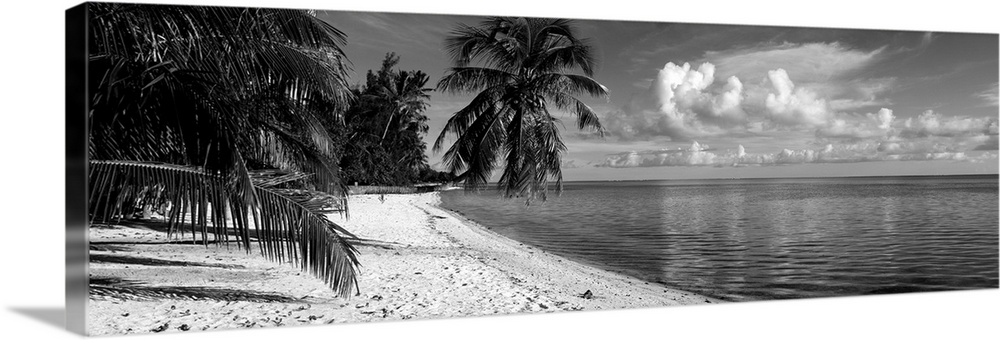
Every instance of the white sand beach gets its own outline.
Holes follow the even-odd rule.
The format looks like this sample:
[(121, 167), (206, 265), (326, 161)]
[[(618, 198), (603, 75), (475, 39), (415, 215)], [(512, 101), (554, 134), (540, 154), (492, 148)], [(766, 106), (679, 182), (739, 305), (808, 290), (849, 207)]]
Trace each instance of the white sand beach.
[[(438, 193), (384, 196), (384, 203), (376, 194), (350, 197), (350, 219), (334, 218), (366, 242), (359, 247), (361, 267), (358, 279), (361, 295), (346, 299), (336, 297), (322, 281), (299, 271), (294, 265), (273, 263), (232, 246), (202, 245), (168, 240), (163, 232), (139, 226), (92, 227), (90, 232), (92, 289), (87, 323), (89, 335), (102, 335), (321, 324), (505, 314), (629, 308), (714, 303), (720, 301), (580, 264), (504, 237), (438, 207)], [(588, 289), (593, 296), (582, 296)]]

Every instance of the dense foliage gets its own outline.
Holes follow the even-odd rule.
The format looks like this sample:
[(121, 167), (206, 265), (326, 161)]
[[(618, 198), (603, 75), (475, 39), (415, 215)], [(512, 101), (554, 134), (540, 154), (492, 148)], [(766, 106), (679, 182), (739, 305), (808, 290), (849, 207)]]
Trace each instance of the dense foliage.
[(427, 164), (426, 145), (423, 138), (428, 132), (427, 118), (424, 113), (428, 107), (430, 88), (425, 87), (429, 78), (423, 71), (396, 70), (400, 57), (390, 52), (385, 58), (380, 69), (376, 71), (368, 71), (365, 84), (352, 90), (357, 100), (345, 113), (343, 131), (336, 131), (341, 128), (333, 125), (329, 128), (344, 136), (344, 152), (340, 162), (345, 182), (350, 184), (357, 183), (363, 185), (407, 185), (419, 182), (443, 182), (451, 179), (448, 175), (431, 170)]
[(235, 238), (249, 252), (254, 245), (267, 258), (282, 262), (296, 260), (304, 270), (322, 278), (343, 296), (356, 292), (354, 235), (328, 220), (324, 214), (340, 209), (345, 192), (337, 167), (338, 145), (323, 123), (337, 122), (353, 97), (346, 85), (346, 58), (341, 50), (346, 38), (343, 33), (308, 12), (296, 10), (223, 7), (90, 3), (89, 70), (89, 104), (90, 214), (94, 223), (112, 223), (129, 218), (136, 207), (170, 206), (165, 215), (171, 234), (187, 226), (205, 242)]

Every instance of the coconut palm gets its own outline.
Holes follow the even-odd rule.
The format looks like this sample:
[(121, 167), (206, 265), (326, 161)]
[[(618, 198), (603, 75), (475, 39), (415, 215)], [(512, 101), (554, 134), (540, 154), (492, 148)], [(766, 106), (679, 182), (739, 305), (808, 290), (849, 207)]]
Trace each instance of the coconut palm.
[(390, 116), (383, 131), (382, 140), (384, 141), (387, 133), (392, 125), (399, 136), (395, 139), (397, 143), (396, 152), (399, 156), (396, 161), (396, 167), (408, 169), (415, 171), (426, 162), (424, 151), (426, 147), (420, 136), (427, 133), (427, 117), (422, 114), (428, 106), (430, 88), (424, 88), (430, 77), (420, 71), (400, 71), (390, 86), (384, 86), (380, 91), (384, 100), (390, 104)]
[(337, 146), (322, 124), (337, 120), (351, 98), (346, 82), (346, 60), (340, 48), (346, 35), (307, 12), (298, 10), (90, 3), (89, 67), (90, 109), (89, 113), (90, 209), (92, 221), (106, 223), (129, 217), (131, 208), (169, 203), (169, 233), (183, 231), (186, 224), (202, 241), (234, 239), (249, 252), (254, 238), (263, 256), (276, 261), (294, 260), (344, 296), (356, 292), (354, 236), (325, 217), (329, 211), (345, 211), (345, 191), (336, 166)]
[(407, 185), (416, 180), (420, 169), (426, 165), (425, 144), (421, 137), (428, 131), (427, 118), (423, 113), (427, 109), (431, 89), (425, 87), (429, 77), (422, 71), (407, 71), (394, 69), (401, 58), (391, 51), (385, 57), (379, 71), (368, 71), (366, 85), (354, 89), (359, 101), (348, 110), (345, 120), (350, 128), (350, 142), (341, 161), (348, 178), (369, 184), (382, 185)]
[[(454, 93), (477, 93), (470, 103), (451, 117), (434, 144), (434, 151), (440, 151), (447, 135), (453, 134), (458, 137), (444, 155), (445, 164), (470, 189), (476, 190), (486, 184), (501, 158), (504, 164), (498, 187), (505, 198), (525, 196), (527, 204), (536, 196), (544, 200), (551, 180), (555, 180), (555, 190), (560, 193), (562, 184), (561, 157), (566, 148), (559, 135), (558, 120), (549, 110), (549, 106), (574, 114), (579, 129), (591, 129), (604, 133), (595, 111), (575, 96), (582, 94), (606, 98), (609, 90), (592, 78), (596, 64), (593, 49), (586, 40), (577, 37), (571, 21), (562, 19), (496, 17), (483, 21), (478, 26), (459, 25), (445, 43), (454, 65), (437, 84), (437, 89)], [(584, 74), (568, 73), (578, 67)]]
[(420, 114), (428, 107), (427, 100), (431, 97), (426, 93), (432, 90), (424, 87), (429, 79), (427, 75), (421, 71), (409, 72), (401, 70), (391, 84), (382, 85), (375, 90), (377, 99), (388, 104), (389, 115), (380, 140), (384, 141), (391, 125), (396, 125), (399, 130), (418, 130), (425, 133), (427, 129), (425, 122), (427, 118)]

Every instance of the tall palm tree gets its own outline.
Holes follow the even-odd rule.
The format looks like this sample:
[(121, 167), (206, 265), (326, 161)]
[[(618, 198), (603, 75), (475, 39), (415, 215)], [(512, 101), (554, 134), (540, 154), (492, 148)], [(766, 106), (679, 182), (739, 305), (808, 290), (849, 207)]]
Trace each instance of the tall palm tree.
[[(447, 135), (452, 133), (458, 137), (444, 155), (444, 160), (452, 173), (458, 174), (468, 189), (478, 189), (487, 183), (502, 156), (504, 167), (498, 186), (505, 198), (525, 196), (527, 205), (535, 196), (545, 200), (550, 180), (555, 180), (556, 192), (562, 191), (561, 155), (567, 150), (558, 132), (558, 119), (551, 114), (549, 105), (576, 115), (578, 129), (590, 128), (603, 133), (603, 128), (593, 110), (576, 96), (582, 94), (606, 98), (609, 90), (592, 78), (596, 64), (593, 49), (586, 40), (577, 37), (571, 21), (563, 19), (494, 17), (486, 20), (475, 26), (459, 25), (445, 42), (454, 65), (438, 83), (437, 89), (454, 93), (477, 93), (470, 103), (451, 117), (434, 144), (434, 151), (440, 151)], [(584, 74), (567, 73), (578, 66)]]
[(385, 57), (379, 70), (369, 70), (365, 84), (354, 89), (359, 101), (348, 110), (345, 119), (351, 131), (348, 135), (351, 141), (341, 161), (347, 175), (352, 180), (377, 185), (409, 185), (418, 178), (419, 171), (426, 163), (425, 149), (427, 144), (420, 138), (428, 131), (427, 118), (423, 113), (428, 106), (430, 88), (425, 87), (430, 78), (422, 71), (404, 71), (395, 69), (401, 57), (390, 51)]
[(432, 89), (424, 87), (429, 80), (429, 76), (421, 71), (399, 71), (394, 82), (388, 87), (384, 87), (382, 91), (385, 98), (391, 104), (389, 119), (383, 132), (382, 141), (392, 125), (395, 129), (397, 135), (394, 139), (393, 154), (396, 168), (406, 169), (415, 176), (420, 167), (426, 163), (426, 157), (424, 153), (426, 145), (420, 136), (428, 132), (427, 118), (423, 113), (428, 107), (429, 93)]
[(92, 221), (105, 222), (126, 218), (133, 207), (170, 202), (173, 206), (167, 216), (172, 234), (187, 225), (207, 243), (210, 235), (227, 242), (233, 236), (249, 252), (254, 238), (263, 256), (276, 261), (295, 260), (306, 270), (325, 281), (344, 297), (357, 291), (355, 237), (325, 217), (329, 211), (346, 211), (344, 186), (339, 179), (335, 144), (322, 123), (337, 119), (352, 98), (347, 88), (347, 63), (341, 48), (346, 35), (306, 11), (223, 7), (90, 3), (89, 117), (90, 209)]
[(376, 90), (381, 99), (391, 105), (388, 109), (390, 114), (381, 137), (384, 141), (391, 125), (395, 124), (399, 130), (412, 130), (423, 133), (427, 132), (426, 117), (421, 114), (427, 109), (430, 96), (428, 92), (432, 90), (424, 87), (430, 78), (421, 71), (408, 72), (401, 70), (390, 84), (382, 85)]

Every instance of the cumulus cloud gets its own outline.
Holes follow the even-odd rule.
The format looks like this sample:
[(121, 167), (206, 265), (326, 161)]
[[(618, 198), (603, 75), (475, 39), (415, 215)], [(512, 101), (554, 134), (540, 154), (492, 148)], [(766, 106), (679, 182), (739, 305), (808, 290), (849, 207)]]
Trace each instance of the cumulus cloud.
[(895, 118), (892, 110), (883, 108), (876, 114), (869, 117), (877, 121), (879, 125), (877, 127), (884, 130), (891, 128), (891, 123)]
[(644, 151), (632, 151), (608, 156), (606, 160), (595, 166), (616, 168), (635, 167), (683, 166), (706, 166), (721, 167), (760, 166), (817, 163), (851, 163), (877, 161), (951, 160), (975, 162), (997, 158), (996, 153), (986, 153), (972, 158), (963, 151), (956, 151), (940, 144), (903, 142), (869, 142), (842, 144), (829, 144), (817, 149), (785, 149), (771, 153), (749, 153), (744, 146), (740, 144), (735, 151), (716, 152), (695, 142), (688, 148), (667, 149)]
[[(601, 118), (611, 134), (625, 140), (689, 142), (691, 147), (623, 152), (611, 155), (595, 166), (616, 167), (686, 166), (735, 166), (880, 161), (929, 160), (982, 161), (981, 157), (996, 157), (998, 124), (996, 117), (969, 117), (942, 115), (932, 111), (913, 116), (913, 112), (894, 112), (884, 96), (892, 91), (896, 78), (857, 78), (858, 74), (880, 59), (882, 50), (866, 51), (854, 50), (836, 43), (823, 44), (787, 44), (724, 52), (707, 52), (706, 59), (714, 61), (698, 65), (667, 63), (649, 83), (647, 90), (616, 111)], [(824, 146), (816, 149), (775, 149), (777, 139), (790, 143), (811, 143)], [(736, 148), (724, 151), (714, 150), (694, 140), (725, 141)], [(738, 143), (746, 143), (755, 148), (767, 147), (771, 151), (763, 153), (752, 152)], [(995, 99), (995, 84), (992, 90), (977, 95), (985, 100)], [(735, 135), (749, 140), (734, 140)]]
[(817, 129), (815, 134), (819, 137), (834, 138), (849, 138), (858, 139), (882, 137), (890, 135), (894, 130), (891, 125), (895, 119), (892, 109), (882, 108), (876, 113), (870, 113), (863, 115), (841, 115), (837, 118), (833, 118)]
[(976, 118), (972, 117), (944, 116), (931, 110), (927, 110), (915, 118), (909, 118), (904, 121), (901, 136), (906, 137), (923, 137), (934, 136), (953, 137), (987, 135), (997, 135), (998, 130), (996, 117), (982, 117)]
[(981, 144), (975, 147), (974, 150), (996, 150), (1000, 149), (1000, 140), (997, 135), (992, 135), (987, 137), (985, 141)]
[(706, 52), (702, 59), (717, 66), (717, 76), (735, 76), (747, 83), (747, 98), (744, 102), (751, 106), (760, 105), (779, 124), (816, 126), (824, 124), (832, 112), (854, 111), (893, 104), (885, 96), (898, 81), (893, 77), (868, 78), (860, 76), (887, 55), (885, 46), (872, 50), (860, 50), (838, 42), (797, 44), (787, 43), (762, 45), (719, 51)]
[(716, 154), (710, 151), (710, 147), (701, 144), (695, 141), (687, 148), (666, 149), (642, 151), (632, 151), (610, 156), (604, 162), (596, 165), (600, 167), (638, 167), (661, 166), (683, 166), (716, 165), (718, 160)]
[[(651, 82), (646, 92), (632, 98), (630, 102), (619, 110), (606, 115), (603, 120), (610, 133), (624, 140), (666, 138), (675, 141), (686, 141), (737, 132), (760, 132), (767, 129), (798, 128), (815, 129), (819, 136), (864, 138), (884, 135), (893, 121), (879, 122), (874, 128), (865, 116), (843, 114), (833, 109), (827, 99), (808, 87), (798, 86), (787, 71), (781, 68), (767, 71), (765, 86), (757, 85), (749, 90), (737, 76), (731, 76), (723, 82), (716, 82), (716, 67), (708, 62), (694, 68), (688, 63), (680, 65), (668, 62)], [(893, 115), (888, 111), (879, 113), (888, 119)], [(839, 102), (841, 106), (852, 105)]]
[(676, 140), (689, 140), (693, 138), (721, 134), (730, 128), (737, 127), (746, 120), (746, 114), (741, 107), (742, 101), (743, 84), (737, 77), (729, 77), (724, 84), (715, 85), (715, 66), (710, 63), (703, 63), (696, 70), (688, 63), (678, 65), (671, 62), (658, 71), (657, 76), (651, 83), (646, 93), (635, 97), (626, 106), (604, 118), (605, 124), (613, 134), (625, 139), (645, 138), (663, 136)]
[(769, 117), (776, 122), (789, 125), (819, 126), (827, 122), (829, 114), (828, 106), (825, 100), (818, 97), (816, 93), (804, 88), (796, 88), (785, 69), (769, 70), (767, 74), (773, 90), (767, 96), (764, 103)]

